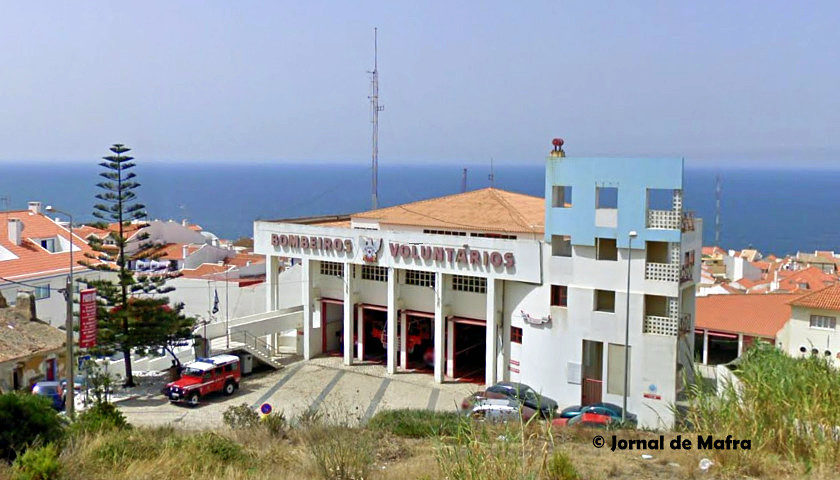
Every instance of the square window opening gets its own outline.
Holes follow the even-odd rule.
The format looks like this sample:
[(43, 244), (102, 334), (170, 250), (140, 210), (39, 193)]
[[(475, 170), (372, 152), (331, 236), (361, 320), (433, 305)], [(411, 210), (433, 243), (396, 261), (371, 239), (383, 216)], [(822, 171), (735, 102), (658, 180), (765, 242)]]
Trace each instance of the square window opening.
[(596, 238), (596, 259), (600, 260), (617, 261), (617, 248), (615, 239)]
[(562, 186), (556, 185), (552, 187), (552, 208), (570, 208), (572, 205), (572, 186)]
[(551, 285), (551, 306), (567, 307), (567, 298), (568, 294), (567, 289), (568, 287), (564, 285)]
[(617, 209), (618, 207), (617, 201), (618, 197), (618, 187), (596, 187), (596, 208), (601, 209)]
[(510, 338), (511, 343), (523, 344), (522, 343), (523, 329), (520, 327), (511, 327)]
[(600, 312), (615, 313), (615, 291), (601, 290), (595, 290), (595, 310)]
[(674, 210), (674, 202), (677, 190), (673, 189), (649, 189), (647, 191), (647, 206), (648, 210), (663, 210), (667, 211)]
[(572, 255), (572, 247), (571, 240), (570, 236), (566, 235), (551, 235), (552, 256), (571, 257)]

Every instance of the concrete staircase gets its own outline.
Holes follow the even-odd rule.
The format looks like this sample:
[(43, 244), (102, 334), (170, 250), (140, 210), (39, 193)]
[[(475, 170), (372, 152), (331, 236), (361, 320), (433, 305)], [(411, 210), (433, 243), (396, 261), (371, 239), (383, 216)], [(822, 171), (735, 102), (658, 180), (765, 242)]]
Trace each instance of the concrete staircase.
[(246, 331), (231, 332), (228, 337), (219, 337), (211, 339), (210, 344), (210, 355), (227, 354), (234, 354), (237, 352), (246, 352), (250, 354), (260, 362), (274, 369), (281, 369), (285, 367), (279, 362), (280, 353), (276, 351), (272, 346), (259, 337), (253, 335)]

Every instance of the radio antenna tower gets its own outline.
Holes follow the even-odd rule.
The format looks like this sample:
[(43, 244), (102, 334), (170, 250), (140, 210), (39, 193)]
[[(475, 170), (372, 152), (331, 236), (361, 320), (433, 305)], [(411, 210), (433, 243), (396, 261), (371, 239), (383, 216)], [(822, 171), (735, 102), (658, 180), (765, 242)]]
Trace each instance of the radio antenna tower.
[(721, 207), (722, 185), (722, 180), (720, 174), (717, 174), (715, 179), (716, 183), (715, 190), (715, 209), (716, 207), (715, 216), (715, 246), (720, 246), (721, 224)]
[(384, 106), (379, 105), (379, 89), (377, 57), (378, 53), (377, 36), (378, 36), (377, 27), (374, 30), (374, 67), (373, 71), (368, 71), (371, 75), (371, 94), (369, 97), (371, 103), (372, 127), (372, 181), (371, 185), (372, 203), (372, 208), (377, 210), (378, 206), (378, 120), (379, 112), (384, 110)]
[(495, 187), (495, 178), (493, 161), (493, 157), (490, 157), (490, 175), (489, 173), (488, 178), (490, 185), (490, 187), (493, 188)]
[(468, 172), (467, 168), (463, 168), (461, 186), (461, 193), (463, 193), (467, 191), (467, 172)]

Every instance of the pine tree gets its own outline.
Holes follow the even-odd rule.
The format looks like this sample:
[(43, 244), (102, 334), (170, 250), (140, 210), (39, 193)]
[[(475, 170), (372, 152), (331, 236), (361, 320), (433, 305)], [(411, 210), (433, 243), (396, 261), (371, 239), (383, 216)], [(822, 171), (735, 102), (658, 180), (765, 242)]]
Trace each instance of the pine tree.
[(145, 206), (137, 202), (136, 189), (141, 185), (135, 180), (136, 174), (130, 171), (135, 165), (131, 156), (124, 155), (131, 150), (120, 143), (110, 147), (111, 155), (105, 156), (99, 165), (105, 170), (99, 175), (107, 180), (96, 184), (102, 191), (94, 197), (101, 202), (94, 205), (93, 215), (102, 222), (97, 226), (111, 230), (106, 242), (92, 237), (90, 245), (98, 254), (84, 264), (90, 268), (116, 273), (116, 281), (106, 278), (87, 281), (88, 285), (97, 289), (98, 309), (97, 353), (123, 352), (125, 368), (125, 386), (134, 386), (131, 362), (131, 351), (141, 354), (157, 349), (165, 349), (176, 358), (171, 347), (191, 337), (195, 320), (182, 315), (183, 305), (168, 306), (168, 298), (159, 296), (175, 289), (165, 285), (168, 275), (136, 275), (129, 267), (129, 262), (141, 254), (145, 258), (154, 258), (154, 247), (146, 242), (148, 235), (142, 233), (134, 235), (131, 253), (126, 250), (129, 245), (128, 228), (134, 233), (138, 227), (136, 222), (146, 218)]

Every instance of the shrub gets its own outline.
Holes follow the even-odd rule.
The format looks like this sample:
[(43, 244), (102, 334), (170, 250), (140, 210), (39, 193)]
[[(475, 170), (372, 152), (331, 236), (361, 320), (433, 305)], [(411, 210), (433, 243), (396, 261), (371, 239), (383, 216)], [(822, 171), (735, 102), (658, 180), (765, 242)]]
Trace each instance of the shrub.
[(368, 432), (340, 426), (312, 425), (303, 432), (303, 439), (308, 449), (316, 471), (320, 478), (332, 480), (351, 480), (368, 478), (375, 455), (375, 441)]
[(49, 444), (42, 447), (30, 448), (22, 455), (16, 458), (13, 464), (11, 480), (52, 480), (57, 479), (61, 471), (61, 464), (58, 457), (58, 451), (54, 444)]
[(17, 454), (21, 453), (28, 447), (36, 443), (45, 444), (61, 440), (63, 436), (64, 421), (52, 407), (49, 400), (41, 396), (16, 392), (0, 395), (0, 452), (0, 458), (13, 461)]
[(548, 480), (579, 480), (581, 477), (569, 458), (564, 452), (558, 450), (553, 453), (546, 463), (545, 475)]
[(252, 428), (258, 424), (259, 418), (259, 414), (252, 409), (248, 404), (243, 403), (241, 404), (227, 408), (223, 413), (223, 420), (224, 424), (233, 429), (248, 428)]
[(282, 412), (277, 413), (272, 413), (263, 417), (261, 421), (262, 424), (271, 435), (277, 437), (282, 437), (286, 435), (287, 423), (285, 416)]
[(455, 434), (461, 422), (466, 421), (454, 412), (438, 412), (426, 410), (400, 409), (396, 410), (387, 410), (379, 412), (370, 419), (367, 426), (372, 430), (389, 432), (397, 436), (415, 438), (446, 436)]
[(208, 455), (218, 462), (225, 463), (244, 461), (247, 457), (243, 450), (242, 446), (228, 438), (213, 432), (205, 432), (199, 434), (183, 437), (183, 443), (182, 448), (191, 455), (196, 455), (198, 459), (202, 455)]
[(96, 403), (94, 406), (80, 414), (75, 422), (70, 425), (70, 432), (73, 434), (97, 432), (107, 430), (118, 430), (128, 428), (131, 426), (126, 420), (124, 416), (112, 403)]

